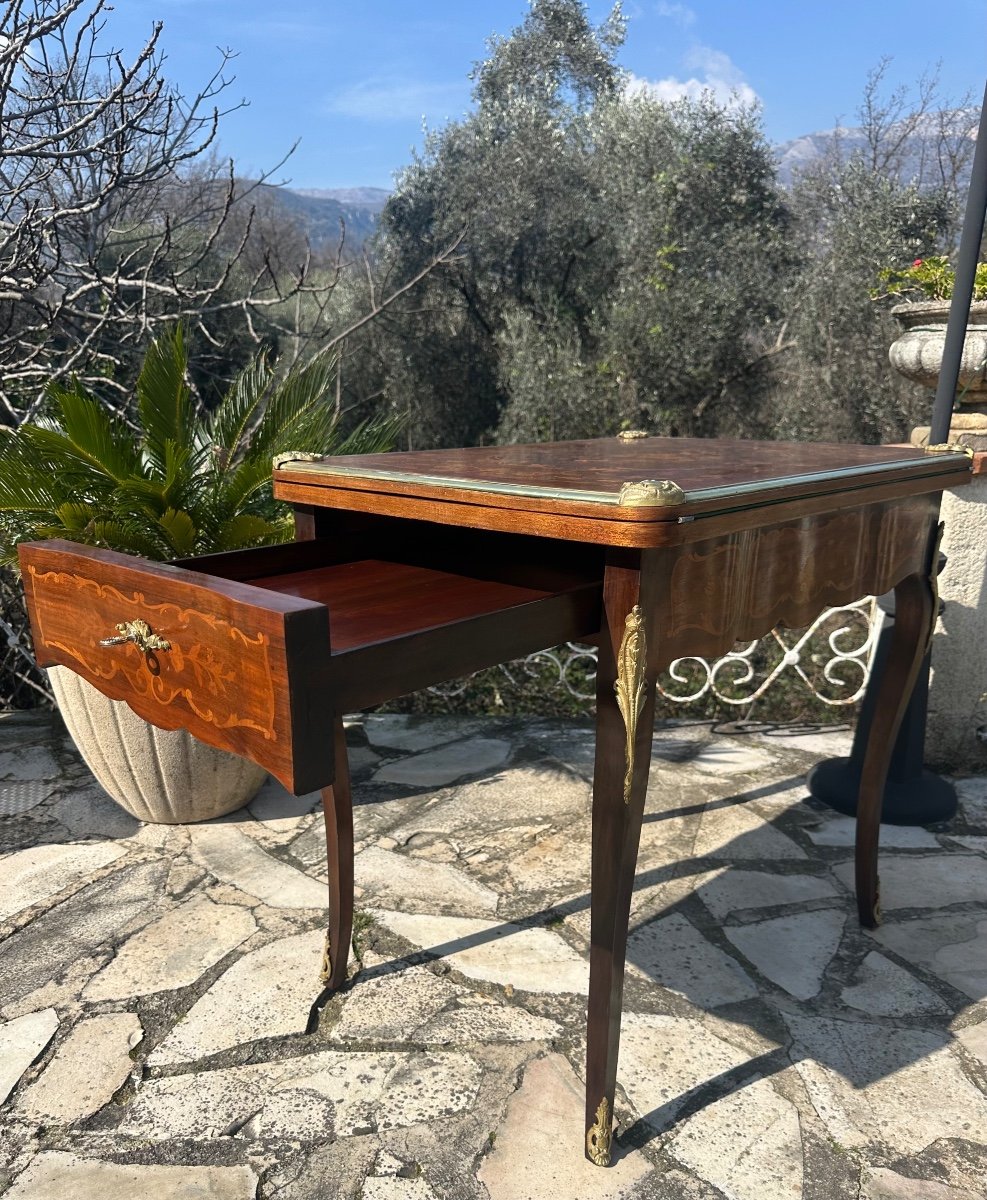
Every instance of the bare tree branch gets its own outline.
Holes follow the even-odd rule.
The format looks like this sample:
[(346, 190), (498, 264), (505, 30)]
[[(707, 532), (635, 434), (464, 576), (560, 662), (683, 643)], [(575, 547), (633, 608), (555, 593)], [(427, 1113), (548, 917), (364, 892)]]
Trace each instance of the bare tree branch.
[(401, 296), (414, 288), (439, 265), (448, 262), (465, 237), (466, 229), (463, 229), (447, 247), (432, 258), (407, 282), (392, 291), (383, 299), (376, 302), (366, 313), (323, 344), (327, 348), (336, 345), (376, 318)]
[[(231, 338), (246, 346), (289, 338), (296, 358), (307, 340), (321, 337), (339, 269), (315, 273), (308, 244), (284, 254), (284, 223), (254, 221), (263, 186), (284, 161), (254, 181), (238, 181), (232, 165), (209, 156), (222, 116), (245, 103), (219, 104), (232, 80), (227, 71), (233, 52), (221, 52), (217, 69), (194, 95), (183, 97), (164, 79), (158, 21), (132, 62), (103, 45), (110, 6), (105, 0), (10, 0), (0, 7), (0, 369), (0, 423), (17, 424), (35, 414), (48, 382), (75, 375), (124, 410), (142, 346), (164, 325), (183, 318), (198, 331), (218, 373), (238, 366)], [(306, 296), (307, 308), (289, 302)]]

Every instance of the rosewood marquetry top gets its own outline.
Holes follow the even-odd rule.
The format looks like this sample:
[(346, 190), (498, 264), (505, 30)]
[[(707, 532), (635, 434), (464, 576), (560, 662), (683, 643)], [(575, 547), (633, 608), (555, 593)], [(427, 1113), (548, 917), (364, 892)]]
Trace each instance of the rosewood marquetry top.
[(743, 512), (746, 527), (760, 523), (751, 510), (771, 508), (770, 520), (856, 503), (944, 489), (970, 479), (970, 459), (965, 453), (930, 453), (919, 448), (645, 437), (336, 457), (312, 461), (289, 460), (275, 471), (275, 495), (295, 503), (417, 517), (426, 520), (510, 531), (525, 529), (548, 536), (640, 547), (676, 544), (691, 539), (679, 527), (702, 518), (702, 537), (730, 528), (730, 517)]

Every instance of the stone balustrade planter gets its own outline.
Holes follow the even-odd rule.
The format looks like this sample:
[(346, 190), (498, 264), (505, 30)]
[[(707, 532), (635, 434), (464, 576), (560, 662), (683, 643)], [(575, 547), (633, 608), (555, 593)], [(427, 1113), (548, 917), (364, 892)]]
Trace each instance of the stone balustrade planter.
[[(898, 372), (908, 378), (931, 388), (937, 387), (951, 300), (928, 300), (897, 305), (890, 311), (904, 331), (889, 349), (889, 359)], [(978, 301), (971, 305), (961, 365), (958, 393), (962, 393), (960, 404), (983, 404), (987, 398), (987, 301)]]
[[(926, 764), (947, 774), (982, 769), (987, 765), (987, 602), (987, 436), (987, 301), (971, 304), (954, 409), (947, 440), (974, 450), (974, 480), (967, 486), (944, 492), (941, 511), (945, 529), (942, 547), (948, 561), (938, 588), (946, 607), (934, 640), (926, 742)], [(904, 331), (888, 350), (891, 364), (902, 375), (933, 390), (937, 387), (945, 342), (950, 300), (899, 304), (891, 312)], [(929, 445), (930, 426), (921, 426), (911, 432), (912, 445)]]
[[(973, 481), (965, 487), (944, 491), (941, 512), (944, 528), (942, 547), (948, 563), (938, 583), (945, 608), (934, 639), (926, 741), (926, 763), (944, 774), (980, 770), (987, 766), (987, 517), (987, 300), (971, 303), (956, 394), (947, 442), (968, 447), (974, 452)], [(888, 352), (891, 365), (905, 377), (931, 389), (937, 389), (951, 302), (930, 300), (898, 305), (890, 311), (903, 330)], [(911, 443), (920, 447), (930, 444), (930, 425), (912, 430)]]
[(174, 824), (204, 821), (229, 813), (250, 802), (266, 778), (266, 772), (248, 760), (201, 743), (184, 731), (167, 731), (151, 725), (135, 714), (124, 702), (111, 700), (67, 667), (52, 667), (47, 674), (65, 726), (86, 763), (106, 792), (131, 815), (144, 822)]
[[(889, 349), (890, 364), (904, 377), (932, 389), (937, 387), (944, 347), (950, 304), (949, 300), (931, 301), (900, 304), (890, 311), (904, 331)], [(981, 301), (971, 305), (960, 369), (955, 411), (952, 417), (949, 440), (978, 451), (987, 451), (987, 302)], [(929, 426), (920, 426), (913, 435), (912, 442), (918, 445), (928, 444)]]

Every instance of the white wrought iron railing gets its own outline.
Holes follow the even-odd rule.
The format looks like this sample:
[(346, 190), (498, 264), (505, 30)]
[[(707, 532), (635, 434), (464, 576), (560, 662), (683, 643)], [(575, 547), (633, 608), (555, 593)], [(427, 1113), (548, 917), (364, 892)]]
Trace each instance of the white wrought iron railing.
[[(797, 631), (774, 629), (767, 637), (736, 648), (716, 660), (692, 657), (675, 660), (659, 679), (658, 690), (667, 701), (685, 706), (711, 696), (728, 705), (747, 706), (762, 698), (780, 680), (794, 675), (809, 694), (826, 706), (849, 706), (860, 700), (866, 688), (884, 616), (872, 596), (850, 604), (826, 609), (809, 627)], [(533, 654), (497, 668), (516, 686), (527, 676), (544, 678), (547, 668), (554, 677), (553, 683), (578, 700), (591, 701), (597, 648), (572, 642)], [(472, 677), (428, 689), (434, 694), (450, 698), (464, 693)]]
[[(697, 701), (710, 693), (723, 703), (740, 706), (750, 704), (761, 698), (787, 672), (793, 672), (816, 700), (830, 706), (848, 706), (862, 698), (869, 676), (883, 617), (874, 597), (850, 605), (826, 609), (809, 627), (800, 631), (773, 629), (765, 639), (756, 640), (711, 662), (700, 657), (676, 660), (671, 664), (665, 680), (659, 680), (659, 691), (667, 700), (683, 704)], [(700, 678), (700, 684), (683, 693), (669, 684), (690, 686), (687, 663)], [(759, 680), (754, 664), (759, 651), (771, 664)]]

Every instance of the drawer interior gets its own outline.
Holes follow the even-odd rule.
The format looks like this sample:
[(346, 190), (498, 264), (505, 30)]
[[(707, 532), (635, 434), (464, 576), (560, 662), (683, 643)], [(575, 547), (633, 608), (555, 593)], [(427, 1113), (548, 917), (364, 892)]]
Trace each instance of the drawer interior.
[(372, 559), (362, 560), (246, 580), (258, 587), (326, 604), (330, 612), (331, 649), (334, 654), (489, 614), (546, 598), (553, 593), (548, 589), (474, 578), (454, 571)]
[(434, 526), (421, 522), (332, 513), (341, 523), (315, 537), (280, 546), (200, 558), (176, 564), (187, 569), (237, 581), (265, 591), (325, 605), (328, 613), (334, 696), (339, 707), (363, 707), (568, 640), (595, 640), (600, 624), (603, 560), (598, 548), (540, 538)]

